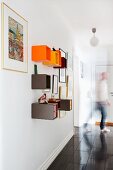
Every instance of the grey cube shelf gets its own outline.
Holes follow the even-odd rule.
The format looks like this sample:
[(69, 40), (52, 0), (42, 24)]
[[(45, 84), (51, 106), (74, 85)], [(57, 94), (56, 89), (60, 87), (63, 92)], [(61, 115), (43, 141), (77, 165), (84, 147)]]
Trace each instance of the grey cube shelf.
[(32, 84), (31, 82), (32, 89), (50, 89), (51, 87), (51, 79), (50, 75), (42, 74), (32, 74)]
[(56, 118), (58, 114), (58, 104), (54, 103), (53, 105), (53, 103), (43, 104), (37, 103), (33, 103), (32, 106), (32, 118), (37, 119), (41, 119), (52, 120)]

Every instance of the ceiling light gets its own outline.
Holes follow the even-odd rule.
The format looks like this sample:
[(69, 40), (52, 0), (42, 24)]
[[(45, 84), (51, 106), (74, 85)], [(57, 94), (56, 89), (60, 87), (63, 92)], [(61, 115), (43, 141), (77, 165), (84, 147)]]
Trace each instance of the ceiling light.
[(93, 36), (90, 40), (91, 47), (92, 46), (94, 47), (98, 45), (99, 41), (97, 37), (95, 37), (96, 29), (97, 28), (92, 28), (92, 29)]

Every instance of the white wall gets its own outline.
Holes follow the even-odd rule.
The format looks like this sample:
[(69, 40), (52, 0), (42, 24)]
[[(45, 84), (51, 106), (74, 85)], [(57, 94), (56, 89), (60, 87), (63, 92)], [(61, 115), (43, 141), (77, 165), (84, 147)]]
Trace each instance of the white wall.
[[(92, 71), (91, 63), (88, 57), (90, 56), (85, 54), (87, 54), (88, 54), (88, 50), (87, 53), (83, 50), (83, 47), (77, 47), (76, 50), (76, 55), (74, 63), (74, 95), (75, 99), (74, 112), (74, 125), (77, 126), (81, 126), (85, 123), (86, 123), (89, 116), (91, 112), (91, 78), (92, 74), (91, 69)], [(83, 64), (83, 70), (84, 76), (85, 77), (81, 78), (81, 61)]]
[(80, 126), (87, 122), (87, 121), (91, 121), (87, 119), (89, 119), (89, 115), (91, 114), (91, 66), (88, 62), (84, 62), (83, 60), (84, 77), (82, 79), (79, 73), (79, 126)]
[[(66, 23), (57, 15), (56, 10), (52, 4), (52, 2), (48, 0), (47, 1), (41, 0), (29, 0), (31, 1), (23, 0), (15, 0), (17, 1), (9, 0), (5, 0), (4, 2), (21, 15), (28, 21), (28, 73), (26, 74), (12, 71), (0, 70), (0, 95), (1, 93), (0, 102), (0, 129), (1, 134), (0, 138), (0, 142), (2, 136), (2, 143), (0, 143), (0, 149), (2, 148), (2, 152), (0, 151), (0, 154), (2, 154), (2, 159), (0, 156), (0, 166), (1, 170), (37, 170), (43, 163), (51, 154), (63, 141), (68, 135), (72, 134), (73, 128), (73, 112), (68, 112), (64, 118), (60, 119), (59, 118), (52, 121), (44, 120), (35, 120), (31, 119), (31, 103), (36, 101), (42, 94), (42, 90), (31, 90), (31, 75), (33, 72), (33, 64), (34, 64), (31, 60), (31, 46), (35, 44), (46, 44), (51, 47), (59, 48), (60, 47), (67, 51), (72, 49), (73, 43), (73, 37)], [(38, 63), (38, 73), (57, 74), (58, 76), (58, 71), (51, 68), (46, 67)], [(50, 93), (47, 93), (48, 97), (50, 97)]]
[(74, 126), (79, 126), (79, 59), (76, 53), (75, 52), (74, 63)]

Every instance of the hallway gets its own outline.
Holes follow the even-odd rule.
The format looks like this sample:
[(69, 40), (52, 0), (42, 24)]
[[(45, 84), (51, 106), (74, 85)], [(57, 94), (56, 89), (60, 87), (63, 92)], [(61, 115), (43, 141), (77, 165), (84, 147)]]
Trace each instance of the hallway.
[(92, 132), (85, 132), (84, 129), (80, 128), (75, 128), (75, 132), (74, 135), (68, 143), (63, 150), (55, 160), (52, 165), (47, 169), (50, 170), (113, 170), (113, 144), (112, 146), (113, 140), (113, 129), (111, 126), (110, 128), (111, 132), (109, 133), (100, 133), (99, 126), (98, 126), (91, 128), (93, 129)]
[[(88, 123), (92, 125), (100, 123), (100, 104), (102, 104), (101, 110), (104, 110), (106, 104), (110, 106), (107, 109), (107, 116), (106, 123), (113, 126), (113, 35), (113, 7), (113, 0), (28, 0), (1, 0), (0, 3), (0, 28), (1, 26), (0, 37), (1, 41), (0, 46), (1, 55), (0, 64), (0, 170), (113, 170), (113, 127), (110, 127), (111, 131), (109, 134), (100, 134), (99, 126), (92, 127), (92, 131), (86, 133), (82, 127)], [(108, 80), (102, 81), (104, 85), (101, 86), (100, 76), (104, 72), (108, 73)], [(101, 100), (95, 95), (103, 93)], [(99, 83), (99, 93), (96, 92), (98, 81)], [(98, 102), (98, 109), (94, 106)], [(107, 90), (106, 83), (108, 86), (108, 93)], [(103, 112), (104, 117), (106, 117)]]

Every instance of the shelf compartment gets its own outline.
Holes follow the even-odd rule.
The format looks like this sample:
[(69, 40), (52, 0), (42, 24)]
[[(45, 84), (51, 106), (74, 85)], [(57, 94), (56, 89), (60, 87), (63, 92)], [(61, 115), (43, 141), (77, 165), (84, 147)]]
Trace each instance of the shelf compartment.
[(42, 74), (32, 74), (32, 84), (31, 82), (32, 89), (50, 89), (51, 87), (51, 79), (50, 75)]
[(51, 60), (51, 50), (48, 46), (44, 45), (38, 45), (36, 46), (32, 46), (32, 61), (38, 62), (49, 61)]
[(72, 110), (72, 99), (60, 99), (60, 109), (58, 110), (63, 110), (68, 111)]
[(61, 110), (68, 111), (72, 110), (72, 99), (57, 99), (53, 98), (55, 99), (50, 98), (48, 101), (48, 103), (58, 103), (58, 109)]
[(54, 103), (42, 104), (37, 103), (33, 103), (32, 106), (32, 118), (37, 119), (42, 119), (51, 120), (55, 119), (58, 115), (58, 104)]
[(63, 57), (61, 57), (61, 65), (57, 67), (56, 65), (54, 68), (67, 68), (67, 59)]
[(47, 62), (43, 62), (44, 65), (52, 67), (57, 67), (61, 66), (61, 55), (59, 51), (60, 50), (53, 51), (52, 49), (51, 52), (51, 60)]
[(56, 51), (58, 54), (57, 58), (58, 56), (58, 64), (57, 64), (53, 67), (61, 67), (61, 51), (60, 50), (56, 50)]
[(57, 103), (58, 105), (58, 109), (60, 109), (60, 99), (54, 99), (50, 98), (48, 101), (48, 103)]

